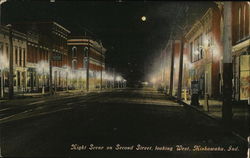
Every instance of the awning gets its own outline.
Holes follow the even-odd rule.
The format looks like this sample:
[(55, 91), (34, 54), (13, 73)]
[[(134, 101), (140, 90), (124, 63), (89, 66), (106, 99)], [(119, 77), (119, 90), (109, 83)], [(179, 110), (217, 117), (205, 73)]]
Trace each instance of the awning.
[(237, 56), (245, 54), (249, 54), (250, 50), (250, 38), (246, 40), (237, 44), (238, 45), (233, 46), (232, 50), (232, 54), (233, 56)]

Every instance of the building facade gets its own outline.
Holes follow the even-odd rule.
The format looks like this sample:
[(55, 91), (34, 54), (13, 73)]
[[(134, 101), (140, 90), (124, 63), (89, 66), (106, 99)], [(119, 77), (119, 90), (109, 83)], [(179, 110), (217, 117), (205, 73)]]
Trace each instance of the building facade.
[[(222, 84), (221, 80), (222, 68), (222, 51), (221, 28), (221, 14), (219, 8), (210, 8), (202, 17), (202, 18), (197, 21), (185, 35), (186, 42), (187, 52), (184, 56), (184, 66), (189, 67), (188, 72), (189, 70), (189, 79), (185, 78), (184, 77), (184, 82), (186, 82), (185, 80), (189, 80), (189, 82), (194, 81), (198, 81), (199, 85), (199, 88), (201, 96), (204, 96), (204, 94), (208, 94), (211, 97), (216, 98), (220, 97), (222, 90), (221, 88)], [(188, 74), (187, 73), (184, 69), (184, 73)]]
[(105, 54), (106, 50), (103, 46), (101, 42), (94, 41), (94, 40), (88, 37), (84, 37), (78, 36), (76, 37), (71, 37), (68, 41), (68, 50), (69, 54), (68, 59), (69, 66), (71, 67), (74, 72), (74, 74), (72, 74), (77, 76), (75, 81), (71, 84), (74, 87), (86, 88), (86, 84), (87, 70), (89, 67), (89, 88), (94, 89), (92, 88), (97, 88), (101, 86), (101, 82), (104, 83), (105, 81), (101, 79), (105, 79)]
[(31, 23), (23, 23), (13, 24), (16, 29), (26, 33), (27, 37), (27, 69), (28, 73), (27, 78), (27, 90), (32, 92), (33, 91), (41, 91), (44, 86), (47, 91), (49, 87), (49, 67), (51, 63), (51, 67), (52, 65), (52, 70), (53, 86), (55, 90), (61, 90), (65, 88), (66, 84), (64, 72), (65, 72), (65, 68), (68, 64), (68, 59), (67, 61), (68, 56), (67, 41), (70, 31), (65, 28), (59, 24), (55, 22), (33, 22)]
[(250, 2), (245, 1), (247, 2), (232, 2), (232, 44), (233, 66), (233, 98), (238, 101), (242, 100), (246, 100), (250, 99), (250, 23)]
[(0, 60), (1, 80), (1, 89), (5, 92), (9, 91), (8, 90), (8, 85), (9, 81), (8, 78), (9, 66), (10, 46), (10, 37), (11, 35), (13, 46), (13, 60), (14, 76), (13, 80), (14, 86), (14, 91), (17, 92), (22, 92), (26, 91), (27, 85), (27, 44), (26, 35), (23, 33), (17, 31), (9, 28), (4, 26), (0, 26)]

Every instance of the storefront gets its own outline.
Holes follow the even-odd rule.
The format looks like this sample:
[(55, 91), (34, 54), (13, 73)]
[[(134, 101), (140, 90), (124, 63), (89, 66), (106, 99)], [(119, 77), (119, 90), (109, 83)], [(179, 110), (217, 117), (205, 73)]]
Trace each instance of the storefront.
[(28, 68), (27, 73), (27, 89), (29, 92), (33, 92), (38, 89), (36, 87), (37, 85), (37, 77), (35, 68), (30, 68), (32, 67)]
[(248, 39), (238, 44), (233, 47), (233, 91), (234, 99), (238, 101), (243, 100), (248, 100), (250, 97), (250, 39)]

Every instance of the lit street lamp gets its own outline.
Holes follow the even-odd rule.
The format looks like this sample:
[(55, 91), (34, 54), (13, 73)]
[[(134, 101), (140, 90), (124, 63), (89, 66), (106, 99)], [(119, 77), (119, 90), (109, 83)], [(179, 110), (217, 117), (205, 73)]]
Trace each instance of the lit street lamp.
[(43, 75), (42, 79), (43, 77), (42, 90), (42, 94), (46, 93), (45, 92), (45, 80), (44, 71), (44, 67), (43, 70)]
[(123, 88), (127, 87), (126, 86), (126, 81), (127, 80), (123, 79)]
[(13, 43), (12, 26), (13, 25), (9, 24), (7, 26), (9, 29), (9, 78), (8, 76), (9, 84), (9, 99), (12, 99), (14, 95), (14, 83), (13, 79), (14, 75), (14, 72), (13, 63), (14, 65), (13, 61), (14, 63), (13, 58)]
[(64, 65), (66, 66), (63, 66), (63, 69), (66, 69), (64, 70), (65, 76), (65, 81), (66, 79), (65, 83), (67, 93), (68, 91), (68, 85), (69, 71), (70, 71), (68, 66)]
[(116, 80), (118, 83), (118, 88), (120, 88), (120, 82), (122, 79), (122, 77), (121, 76), (117, 76), (116, 79)]
[(1, 78), (1, 98), (5, 97), (4, 96), (4, 70), (8, 68), (8, 60), (6, 55), (2, 53), (1, 55), (0, 53), (0, 64)]
[(37, 68), (37, 72), (41, 74), (42, 74), (42, 94), (45, 94), (45, 74), (47, 74), (49, 70), (49, 63), (45, 61), (42, 61), (38, 63)]
[(89, 89), (89, 40), (88, 42), (88, 46), (84, 47), (84, 56), (85, 54), (84, 60), (86, 67), (86, 90), (88, 93)]

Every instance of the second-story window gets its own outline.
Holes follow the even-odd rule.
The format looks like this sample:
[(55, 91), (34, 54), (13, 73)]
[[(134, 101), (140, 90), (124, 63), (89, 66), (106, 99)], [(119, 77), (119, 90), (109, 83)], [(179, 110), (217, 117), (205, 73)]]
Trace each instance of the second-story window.
[(249, 2), (247, 7), (248, 15), (248, 24), (249, 30), (248, 31), (248, 35), (250, 35), (250, 4)]
[(8, 43), (6, 43), (6, 55), (9, 56), (9, 50)]
[(25, 68), (26, 64), (26, 53), (25, 55), (26, 51), (25, 53), (25, 48), (23, 48), (23, 65)]
[(241, 8), (239, 8), (238, 11), (238, 40), (242, 39), (241, 38)]
[(15, 47), (15, 64), (18, 65), (18, 47)]
[(1, 54), (5, 53), (3, 51), (3, 44), (4, 43), (0, 42), (0, 54)]
[(22, 48), (19, 48), (19, 66), (22, 66)]
[(192, 62), (198, 61), (198, 60), (202, 59), (204, 54), (203, 49), (203, 47), (202, 42), (203, 44), (202, 38), (202, 34), (196, 38), (191, 44), (190, 42), (190, 49)]
[(77, 57), (77, 49), (78, 48), (74, 47), (72, 49), (72, 56), (73, 58)]
[(243, 37), (247, 36), (246, 35), (246, 5), (244, 5), (243, 12)]

